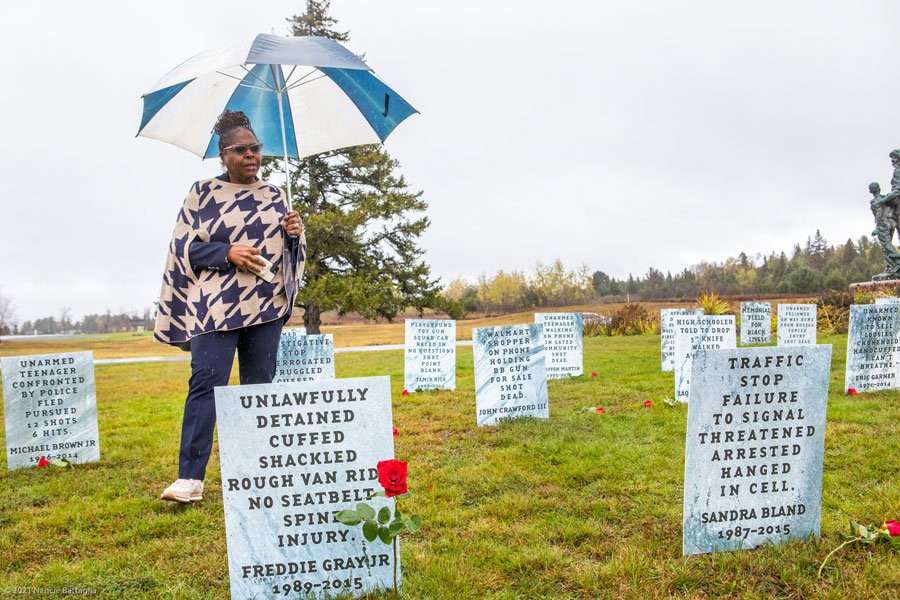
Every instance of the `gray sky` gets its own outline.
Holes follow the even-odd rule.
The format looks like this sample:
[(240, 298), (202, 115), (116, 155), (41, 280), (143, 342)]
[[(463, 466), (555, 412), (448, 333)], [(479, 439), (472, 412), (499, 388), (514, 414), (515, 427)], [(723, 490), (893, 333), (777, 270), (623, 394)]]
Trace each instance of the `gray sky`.
[[(378, 74), (423, 113), (403, 123), (386, 143), (410, 183), (425, 191), (433, 224), (423, 241), (433, 271), (445, 279), (513, 268), (531, 270), (536, 262), (559, 258), (572, 267), (582, 263), (619, 277), (644, 273), (649, 266), (677, 270), (701, 260), (721, 260), (740, 251), (786, 250), (819, 227), (830, 241), (871, 232), (866, 186), (875, 179), (889, 189), (891, 170), (887, 153), (900, 145), (900, 85), (897, 55), (898, 10), (890, 0), (854, 2), (558, 2), (448, 2), (333, 0), (333, 12)], [(20, 322), (71, 307), (74, 313), (143, 309), (157, 297), (169, 232), (191, 181), (218, 173), (218, 165), (161, 142), (134, 137), (141, 113), (140, 95), (172, 67), (197, 52), (257, 32), (286, 33), (284, 17), (304, 10), (304, 0), (252, 2), (221, 1), (81, 2), (0, 2), (0, 67), (4, 76), (0, 110), (5, 148), (2, 162), (0, 290), (14, 300)]]

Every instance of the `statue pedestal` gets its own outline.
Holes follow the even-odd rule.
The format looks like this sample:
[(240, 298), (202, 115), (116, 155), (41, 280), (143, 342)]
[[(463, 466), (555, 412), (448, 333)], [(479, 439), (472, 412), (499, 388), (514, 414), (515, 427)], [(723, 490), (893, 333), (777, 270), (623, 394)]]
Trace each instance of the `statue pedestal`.
[(870, 281), (866, 282), (852, 283), (849, 285), (850, 291), (854, 293), (859, 292), (886, 295), (900, 296), (900, 279), (889, 279), (891, 280)]

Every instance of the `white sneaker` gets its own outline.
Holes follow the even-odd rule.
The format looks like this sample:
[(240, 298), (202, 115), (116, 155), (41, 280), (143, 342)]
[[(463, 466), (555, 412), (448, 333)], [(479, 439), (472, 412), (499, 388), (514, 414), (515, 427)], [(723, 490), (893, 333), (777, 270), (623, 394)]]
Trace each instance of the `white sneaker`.
[(202, 500), (203, 496), (203, 481), (194, 479), (178, 479), (165, 489), (161, 496), (161, 499), (183, 503), (188, 503)]

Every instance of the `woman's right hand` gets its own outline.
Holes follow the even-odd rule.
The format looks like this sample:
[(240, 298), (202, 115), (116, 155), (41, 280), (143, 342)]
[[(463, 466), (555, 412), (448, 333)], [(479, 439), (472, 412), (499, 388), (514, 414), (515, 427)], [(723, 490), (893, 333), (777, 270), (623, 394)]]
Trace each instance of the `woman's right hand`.
[(227, 260), (233, 264), (239, 269), (246, 270), (257, 274), (265, 265), (258, 249), (254, 247), (242, 244), (234, 244), (230, 246), (227, 255)]

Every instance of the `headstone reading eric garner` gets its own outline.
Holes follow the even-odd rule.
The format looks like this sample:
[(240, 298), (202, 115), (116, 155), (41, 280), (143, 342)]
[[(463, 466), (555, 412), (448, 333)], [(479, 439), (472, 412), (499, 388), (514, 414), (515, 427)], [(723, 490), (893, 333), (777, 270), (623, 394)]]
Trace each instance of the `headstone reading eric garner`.
[(661, 309), (660, 314), (661, 350), (661, 370), (664, 372), (674, 371), (675, 324), (674, 320), (677, 316), (700, 315), (704, 314), (704, 309), (699, 309), (672, 308), (668, 309)]
[(777, 346), (783, 346), (816, 345), (817, 321), (817, 304), (779, 304), (777, 314)]
[(701, 352), (695, 357), (686, 441), (683, 528), (683, 554), (690, 554), (752, 548), (764, 543), (776, 543), (819, 534), (820, 524), (824, 439), (831, 345), (793, 347), (761, 347)]
[(503, 420), (525, 417), (549, 418), (543, 328), (540, 324), (514, 325), (473, 329), (477, 426), (493, 425)]
[(456, 376), (456, 320), (420, 319), (406, 319), (405, 324), (404, 387), (407, 391), (442, 389), (455, 390)]
[(59, 354), (6, 357), (0, 360), (3, 382), (4, 410), (8, 465), (9, 470), (35, 466), (41, 457), (63, 459), (74, 464), (97, 462), (100, 458), (93, 357), (91, 351)]
[(573, 376), (583, 375), (583, 316), (579, 313), (534, 313), (535, 323), (543, 324), (544, 328), (545, 356), (545, 368), (547, 379), (558, 379)]
[(731, 349), (736, 348), (736, 340), (735, 319), (734, 315), (703, 315), (695, 316), (675, 316), (675, 334), (676, 338), (674, 355), (675, 367), (675, 400), (685, 403), (690, 401), (692, 363), (694, 355), (698, 352), (703, 350), (724, 349)]
[(740, 337), (742, 345), (757, 344), (769, 344), (771, 340), (771, 304), (767, 302), (741, 302), (741, 318)]
[(331, 380), (335, 378), (334, 343), (332, 334), (323, 334), (307, 335), (291, 328), (281, 334), (276, 363), (276, 371), (273, 382), (298, 382)]
[(845, 389), (854, 388), (862, 392), (897, 388), (900, 387), (900, 303), (882, 303), (881, 304), (851, 305), (850, 312), (845, 378)]
[[(339, 510), (352, 509), (381, 488), (377, 480), (377, 462), (394, 457), (389, 377), (365, 377), (327, 381), (216, 387), (215, 394), (231, 593), (232, 600), (252, 598), (328, 598), (348, 593), (355, 596), (392, 586), (393, 562), (391, 547), (380, 542), (366, 543), (359, 528), (343, 525), (333, 518)], [(369, 502), (378, 510), (382, 506), (393, 508), (393, 499), (378, 497)]]

